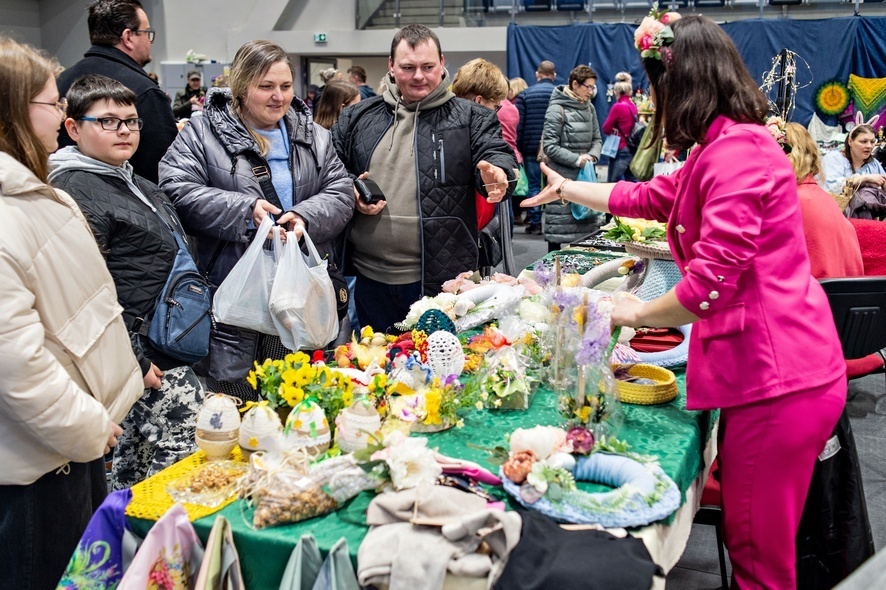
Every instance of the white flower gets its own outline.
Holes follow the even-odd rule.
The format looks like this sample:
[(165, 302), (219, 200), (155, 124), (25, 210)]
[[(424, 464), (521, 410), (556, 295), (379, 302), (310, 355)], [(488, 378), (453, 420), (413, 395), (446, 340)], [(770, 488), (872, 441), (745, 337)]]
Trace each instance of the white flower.
[(454, 310), (457, 317), (463, 316), (476, 306), (473, 302), (467, 299), (460, 298), (456, 301)]
[(555, 452), (544, 461), (552, 468), (561, 468), (571, 472), (574, 468), (576, 463), (574, 456), (564, 452)]
[(517, 428), (510, 437), (510, 450), (511, 454), (523, 451), (531, 451), (539, 461), (543, 461), (557, 451), (571, 452), (571, 443), (566, 442), (566, 432), (559, 428), (551, 426), (537, 426), (530, 429)]
[(527, 322), (534, 324), (544, 323), (548, 321), (550, 315), (547, 306), (539, 302), (533, 301), (529, 299), (523, 299), (520, 303), (518, 309), (518, 313), (521, 318)]
[(537, 490), (540, 494), (544, 495), (548, 488), (548, 483), (544, 476), (545, 465), (540, 460), (533, 464), (533, 465), (529, 474), (527, 475), (526, 482)]
[(409, 437), (388, 449), (388, 456), (385, 460), (389, 467), (392, 483), (395, 489), (399, 490), (426, 485), (434, 485), (436, 479), (442, 472), (442, 468), (436, 461), (433, 450), (426, 448), (427, 439), (423, 438)]

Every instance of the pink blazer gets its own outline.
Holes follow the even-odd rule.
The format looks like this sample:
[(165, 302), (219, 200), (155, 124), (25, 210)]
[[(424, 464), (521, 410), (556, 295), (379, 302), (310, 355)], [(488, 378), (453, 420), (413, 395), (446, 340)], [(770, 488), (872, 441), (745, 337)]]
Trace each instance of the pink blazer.
[(687, 407), (694, 410), (736, 406), (828, 384), (845, 377), (845, 365), (826, 295), (811, 275), (792, 165), (763, 125), (741, 124), (719, 115), (710, 126), (704, 144), (694, 149), (683, 167), (671, 175), (657, 177), (646, 183), (618, 182), (608, 202), (613, 214), (667, 221), (669, 246), (684, 277), (675, 288), (680, 303), (700, 317), (691, 334), (687, 372)]

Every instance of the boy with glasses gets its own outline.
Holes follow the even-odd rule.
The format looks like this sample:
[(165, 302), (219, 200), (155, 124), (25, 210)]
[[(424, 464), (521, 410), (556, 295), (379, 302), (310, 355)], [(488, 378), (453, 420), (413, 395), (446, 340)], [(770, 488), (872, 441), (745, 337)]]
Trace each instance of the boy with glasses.
[(203, 396), (201, 386), (191, 366), (154, 348), (141, 328), (151, 321), (157, 299), (172, 270), (178, 247), (173, 230), (185, 236), (172, 204), (158, 186), (135, 174), (129, 161), (139, 146), (142, 130), (148, 128), (136, 110), (136, 95), (120, 83), (104, 76), (88, 75), (76, 80), (68, 92), (67, 118), (64, 125), (76, 145), (63, 148), (50, 157), (50, 182), (56, 187), (66, 191), (79, 205), (94, 234), (114, 281), (135, 356), (141, 366), (145, 391), (121, 425), (123, 432), (114, 451), (111, 484), (116, 489), (127, 488), (195, 451), (193, 432), (197, 413)]

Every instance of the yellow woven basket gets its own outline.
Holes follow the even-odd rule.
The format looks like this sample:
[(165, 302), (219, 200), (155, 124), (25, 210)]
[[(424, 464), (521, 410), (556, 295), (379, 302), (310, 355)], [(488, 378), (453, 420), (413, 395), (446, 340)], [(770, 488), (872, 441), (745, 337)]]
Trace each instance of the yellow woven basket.
[[(673, 372), (667, 369), (653, 365), (640, 363), (629, 366), (628, 373), (633, 376), (649, 379), (655, 381), (654, 385), (635, 383), (616, 379), (618, 386), (621, 401), (625, 403), (644, 405), (651, 405), (669, 402), (676, 398), (677, 394), (676, 378)], [(624, 365), (612, 365), (614, 371)]]

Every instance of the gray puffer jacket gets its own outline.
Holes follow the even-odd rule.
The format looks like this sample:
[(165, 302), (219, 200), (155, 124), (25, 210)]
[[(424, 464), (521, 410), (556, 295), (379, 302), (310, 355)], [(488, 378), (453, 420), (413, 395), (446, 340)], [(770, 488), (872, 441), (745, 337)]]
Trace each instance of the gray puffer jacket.
[[(549, 159), (548, 165), (555, 171), (566, 178), (575, 180), (580, 170), (579, 161), (582, 154), (590, 154), (595, 160), (599, 160), (602, 147), (602, 137), (594, 106), (590, 101), (581, 102), (566, 92), (566, 86), (558, 86), (553, 91), (546, 115), (542, 139), (545, 153)], [(595, 231), (602, 222), (602, 216), (592, 215), (589, 219), (576, 220), (572, 214), (568, 203), (564, 205), (558, 201), (545, 205), (543, 229), (545, 240), (552, 243), (563, 244), (577, 240)]]
[[(230, 112), (231, 97), (229, 89), (213, 88), (206, 94), (204, 116), (193, 118), (179, 134), (160, 163), (160, 186), (169, 195), (186, 230), (197, 239), (198, 265), (216, 287), (221, 283), (248, 247), (253, 235), (252, 214), (256, 201), (265, 198), (249, 163), (243, 154), (250, 151), (260, 154), (258, 146), (242, 122)], [(353, 214), (354, 202), (353, 184), (332, 145), (329, 132), (313, 122), (309, 109), (299, 98), (295, 98), (284, 120), (290, 136), (290, 167), (293, 178), (293, 211), (305, 220), (306, 227), (321, 256), (334, 256), (334, 242), (342, 233)], [(219, 380), (229, 381), (244, 377), (253, 363), (248, 340), (255, 336), (220, 324), (212, 334), (209, 375)], [(223, 348), (228, 356), (223, 362), (215, 353)], [(240, 351), (230, 356), (232, 347)]]

